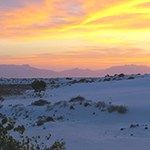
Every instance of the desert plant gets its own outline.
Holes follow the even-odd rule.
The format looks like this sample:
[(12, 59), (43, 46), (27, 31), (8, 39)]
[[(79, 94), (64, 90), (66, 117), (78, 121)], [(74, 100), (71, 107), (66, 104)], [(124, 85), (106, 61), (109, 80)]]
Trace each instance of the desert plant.
[[(25, 131), (25, 127), (22, 125), (15, 128), (13, 127), (16, 125), (11, 122), (7, 123), (12, 125), (9, 125), (13, 128), (7, 128), (7, 126), (3, 125), (4, 124), (0, 123), (0, 150), (40, 150), (40, 146), (39, 146), (38, 142), (33, 143), (33, 139), (35, 140), (34, 138), (30, 138), (27, 136), (24, 138), (23, 136), (19, 136), (23, 139), (19, 141), (16, 140), (16, 139), (9, 135), (9, 131), (12, 130), (13, 130), (21, 134)], [(53, 145), (49, 147), (45, 146), (44, 150), (66, 150), (65, 143), (62, 139), (61, 141), (57, 141), (52, 144)], [(40, 138), (39, 135), (38, 138)]]
[(39, 81), (40, 80), (36, 80), (31, 83), (31, 87), (33, 88), (35, 93), (37, 93), (38, 96), (41, 96), (41, 92), (46, 90), (46, 82), (45, 82), (41, 80)]
[(111, 113), (116, 111), (118, 106), (113, 105), (109, 105), (107, 108), (108, 112)]
[(133, 76), (127, 78), (130, 80), (135, 79), (135, 77), (131, 77)]
[(69, 102), (81, 102), (85, 101), (85, 98), (81, 96), (79, 96), (71, 98)]
[(126, 76), (122, 73), (118, 75), (118, 77), (122, 77)]
[(0, 108), (3, 106), (2, 103), (4, 100), (4, 99), (1, 95), (0, 98)]
[(45, 100), (41, 100), (43, 99), (36, 101), (35, 101), (30, 104), (32, 105), (39, 106), (43, 106), (51, 103)]
[(96, 107), (100, 109), (102, 109), (106, 107), (106, 103), (102, 101), (100, 101), (96, 103)]
[(117, 110), (117, 112), (121, 114), (125, 114), (128, 110), (126, 106), (120, 105)]
[(115, 105), (110, 105), (107, 107), (107, 111), (110, 113), (115, 112), (117, 112), (121, 114), (125, 114), (128, 110), (126, 106), (120, 105), (121, 106)]
[(66, 142), (61, 141), (57, 141), (50, 147), (51, 148), (46, 150), (66, 150), (65, 143)]
[(84, 103), (84, 107), (90, 106), (90, 103), (86, 102)]
[(70, 110), (75, 110), (74, 106), (72, 104), (70, 107)]

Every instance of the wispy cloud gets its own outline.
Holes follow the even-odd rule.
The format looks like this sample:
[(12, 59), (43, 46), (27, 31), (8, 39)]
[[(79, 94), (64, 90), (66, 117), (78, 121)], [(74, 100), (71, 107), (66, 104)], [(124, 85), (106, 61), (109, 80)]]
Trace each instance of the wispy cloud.
[[(17, 6), (10, 10), (7, 11), (2, 9), (0, 17), (0, 24), (3, 30), (1, 32), (1, 36), (17, 36), (18, 33), (19, 36), (36, 35), (45, 35), (53, 31), (58, 32), (81, 28), (86, 29), (96, 29), (96, 30), (105, 28), (110, 29), (118, 29), (116, 28), (125, 29), (136, 28), (148, 28), (149, 24), (150, 15), (149, 14), (149, 4), (148, 0), (122, 0), (121, 2), (118, 0), (101, 0), (99, 3), (95, 0), (88, 0), (90, 1), (82, 0), (69, 0), (71, 1), (63, 0), (46, 0), (40, 1), (42, 0), (36, 1), (20, 1), (15, 0), (14, 4), (9, 4), (12, 6)], [(7, 0), (6, 2), (2, 2), (5, 9), (4, 4), (8, 4)], [(18, 7), (19, 4), (23, 6)]]

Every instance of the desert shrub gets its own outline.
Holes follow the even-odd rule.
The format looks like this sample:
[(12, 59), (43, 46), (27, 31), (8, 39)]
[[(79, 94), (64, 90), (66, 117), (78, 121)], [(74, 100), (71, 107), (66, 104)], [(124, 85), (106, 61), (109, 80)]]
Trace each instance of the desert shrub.
[[(16, 139), (9, 135), (9, 131), (1, 122), (0, 125), (0, 150), (40, 150), (40, 146), (39, 145), (36, 138), (33, 138), (35, 137), (29, 138), (27, 135), (26, 137), (20, 136), (22, 139), (23, 140), (17, 141)], [(44, 150), (66, 150), (65, 143), (63, 140), (58, 141), (54, 142), (54, 144), (51, 144), (53, 145), (49, 147), (45, 146)], [(21, 134), (25, 131), (25, 127), (22, 125), (15, 128), (13, 128), (11, 129), (13, 130), (20, 133)], [(13, 125), (12, 122), (9, 122), (10, 125), (11, 123), (13, 127), (14, 127), (14, 123)], [(40, 136), (36, 137), (39, 138), (40, 138)], [(33, 141), (35, 141), (36, 139), (36, 142)]]
[(86, 102), (84, 103), (84, 107), (90, 106), (90, 103)]
[(49, 116), (46, 118), (46, 122), (48, 122), (52, 121), (53, 122), (54, 121), (53, 117)]
[(43, 123), (50, 122), (54, 122), (54, 120), (51, 116), (45, 117), (47, 116), (41, 116), (43, 117), (40, 116), (36, 123), (37, 123), (37, 126), (41, 126), (45, 124)]
[(41, 92), (46, 90), (46, 86), (47, 86), (45, 82), (44, 81), (40, 81), (36, 80), (31, 83), (31, 87), (33, 88), (35, 93), (39, 96), (41, 97)]
[(105, 102), (101, 101), (100, 101), (96, 103), (96, 107), (100, 109), (102, 109), (106, 107), (106, 106)]
[(102, 81), (111, 81), (111, 78), (106, 78)]
[(63, 120), (65, 118), (63, 116), (59, 116), (58, 118), (57, 116), (57, 120)]
[(66, 142), (61, 141), (57, 141), (50, 147), (51, 148), (46, 150), (66, 150), (65, 143)]
[(72, 78), (67, 77), (66, 80), (72, 80)]
[(75, 110), (74, 106), (72, 104), (70, 107), (70, 110)]
[(108, 112), (110, 113), (115, 112), (118, 108), (118, 106), (113, 105), (109, 105), (107, 108)]
[(133, 77), (128, 77), (129, 80), (134, 79), (136, 78)]
[(0, 96), (0, 101), (4, 101), (4, 97)]
[(83, 78), (81, 79), (77, 82), (82, 83), (90, 83), (94, 81), (86, 78)]
[(14, 128), (14, 124), (12, 123), (8, 123), (8, 124), (5, 129), (8, 131), (12, 130)]
[(125, 114), (128, 110), (126, 106), (124, 106), (120, 105), (117, 110), (117, 112), (121, 114)]
[(3, 125), (7, 123), (8, 122), (8, 118), (6, 117), (4, 117), (1, 122), (2, 122)]
[(107, 107), (107, 111), (110, 113), (115, 112), (117, 112), (121, 114), (125, 114), (128, 110), (126, 106), (120, 105), (121, 106), (115, 105), (110, 105)]
[(81, 96), (79, 96), (71, 98), (69, 102), (81, 102), (85, 101), (85, 98)]
[(39, 126), (40, 126), (44, 125), (45, 121), (46, 120), (40, 119), (36, 122), (38, 127)]
[(14, 128), (14, 131), (16, 131), (20, 133), (21, 134), (23, 134), (25, 130), (25, 129), (24, 125), (19, 125), (18, 127)]
[(115, 77), (113, 78), (112, 79), (112, 80), (116, 80), (118, 78)]
[(43, 106), (46, 105), (51, 103), (45, 100), (37, 100), (39, 101), (35, 101), (30, 104), (32, 105), (39, 106)]
[(139, 127), (139, 124), (132, 124), (131, 123), (130, 128), (134, 128)]
[(0, 98), (0, 108), (3, 106), (2, 103), (4, 100), (4, 99), (1, 95)]
[(126, 76), (122, 73), (118, 75), (118, 77), (122, 77)]

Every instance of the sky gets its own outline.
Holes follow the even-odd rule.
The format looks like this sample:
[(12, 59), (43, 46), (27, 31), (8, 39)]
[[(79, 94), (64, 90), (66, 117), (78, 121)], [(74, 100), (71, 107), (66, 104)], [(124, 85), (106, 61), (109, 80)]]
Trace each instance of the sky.
[(150, 0), (74, 0), (9, 0), (1, 1), (0, 2), (0, 64), (29, 64), (35, 67), (54, 70), (58, 71), (73, 68), (88, 68), (93, 70), (128, 64), (145, 65), (150, 66)]

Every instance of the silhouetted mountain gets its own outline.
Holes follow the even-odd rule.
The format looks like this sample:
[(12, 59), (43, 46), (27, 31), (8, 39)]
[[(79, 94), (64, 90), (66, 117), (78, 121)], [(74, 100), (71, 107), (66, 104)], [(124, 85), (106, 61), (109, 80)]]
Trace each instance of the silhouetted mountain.
[(150, 67), (145, 66), (129, 65), (120, 66), (116, 66), (101, 70), (95, 70), (95, 71), (88, 69), (81, 69), (77, 68), (63, 71), (59, 72), (54, 71), (50, 70), (40, 69), (35, 68), (28, 65), (0, 65), (0, 77), (9, 78), (46, 78), (65, 77), (98, 77), (108, 75), (106, 74), (112, 75), (121, 73), (130, 74), (135, 74), (139, 73), (143, 74), (146, 73), (150, 73)]
[(142, 65), (126, 65), (122, 66), (117, 66), (111, 67), (107, 69), (106, 69), (103, 71), (108, 73), (107, 74), (113, 75), (117, 73), (118, 75), (118, 73), (133, 74), (141, 73), (142, 74), (146, 73), (150, 73), (150, 67), (149, 67)]
[(57, 76), (57, 72), (56, 72), (49, 70), (39, 69), (32, 67), (28, 65), (0, 65), (0, 77), (11, 78), (33, 78), (48, 77), (53, 77)]
[(69, 77), (85, 77), (98, 76), (98, 74), (96, 72), (89, 69), (83, 69), (76, 68), (68, 70), (67, 70), (60, 72), (61, 77), (62, 76)]

